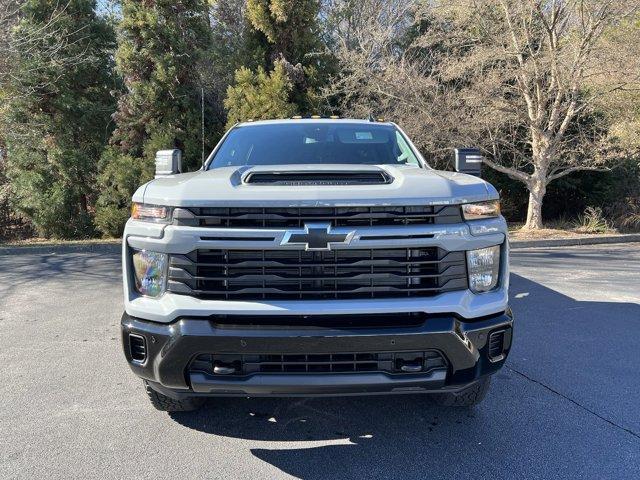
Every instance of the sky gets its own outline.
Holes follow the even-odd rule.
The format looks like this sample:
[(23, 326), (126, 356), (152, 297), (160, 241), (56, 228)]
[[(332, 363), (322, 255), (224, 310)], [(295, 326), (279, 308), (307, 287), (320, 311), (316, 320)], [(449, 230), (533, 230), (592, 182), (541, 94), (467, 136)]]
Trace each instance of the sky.
[(98, 14), (103, 15), (107, 15), (116, 13), (119, 11), (119, 7), (117, 4), (117, 0), (97, 0), (96, 5), (96, 9)]

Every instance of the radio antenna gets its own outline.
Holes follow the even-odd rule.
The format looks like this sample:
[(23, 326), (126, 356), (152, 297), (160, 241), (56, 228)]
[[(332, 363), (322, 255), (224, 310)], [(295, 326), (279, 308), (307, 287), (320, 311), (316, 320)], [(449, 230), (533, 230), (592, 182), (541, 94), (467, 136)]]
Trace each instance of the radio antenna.
[(204, 89), (205, 88), (201, 87), (201, 134), (202, 140), (201, 163), (204, 168), (205, 160), (205, 120), (204, 97)]

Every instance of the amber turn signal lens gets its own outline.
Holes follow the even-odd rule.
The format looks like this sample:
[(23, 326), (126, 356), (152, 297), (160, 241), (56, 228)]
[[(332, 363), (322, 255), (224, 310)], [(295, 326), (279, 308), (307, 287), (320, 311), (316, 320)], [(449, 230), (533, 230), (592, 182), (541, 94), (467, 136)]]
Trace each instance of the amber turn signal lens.
[(497, 217), (500, 216), (500, 200), (492, 200), (483, 202), (471, 203), (462, 205), (463, 216), (465, 220), (472, 220)]
[(169, 207), (149, 205), (138, 203), (132, 203), (131, 218), (136, 220), (156, 222), (163, 222), (168, 220), (170, 216), (170, 211)]

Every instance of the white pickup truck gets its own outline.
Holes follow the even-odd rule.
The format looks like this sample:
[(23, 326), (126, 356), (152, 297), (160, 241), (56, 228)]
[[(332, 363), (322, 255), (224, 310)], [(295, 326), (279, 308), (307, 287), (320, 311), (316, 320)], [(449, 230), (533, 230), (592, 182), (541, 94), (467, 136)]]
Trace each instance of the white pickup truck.
[[(311, 118), (240, 123), (228, 131), (198, 172), (180, 173), (180, 151), (158, 152), (156, 179), (140, 187), (133, 197), (132, 215), (124, 232), (122, 259), (126, 309), (121, 322), (124, 353), (134, 373), (141, 377), (154, 407), (169, 412), (199, 408), (207, 396), (294, 396), (427, 393), (429, 398), (442, 405), (473, 405), (484, 398), (492, 374), (502, 367), (511, 346), (513, 319), (508, 303), (508, 247), (506, 222), (500, 213), (498, 194), (493, 186), (474, 175), (433, 170), (399, 127), (389, 122)], [(477, 170), (478, 155), (467, 150), (458, 152), (458, 170)]]

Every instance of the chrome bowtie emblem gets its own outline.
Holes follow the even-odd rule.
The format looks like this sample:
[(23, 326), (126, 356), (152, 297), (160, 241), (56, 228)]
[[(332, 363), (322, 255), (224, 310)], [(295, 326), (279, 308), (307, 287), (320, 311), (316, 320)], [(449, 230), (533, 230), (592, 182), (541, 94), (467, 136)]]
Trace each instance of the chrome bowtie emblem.
[(348, 245), (351, 241), (355, 232), (340, 228), (336, 229), (332, 229), (331, 225), (326, 223), (319, 223), (317, 224), (305, 224), (305, 228), (301, 230), (291, 230), (286, 232), (281, 243), (283, 245), (304, 245), (306, 250), (331, 250), (331, 246), (337, 244)]

